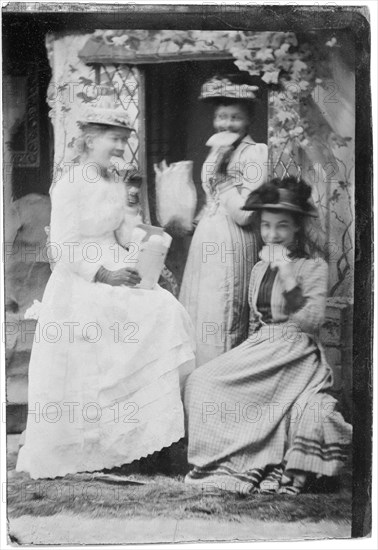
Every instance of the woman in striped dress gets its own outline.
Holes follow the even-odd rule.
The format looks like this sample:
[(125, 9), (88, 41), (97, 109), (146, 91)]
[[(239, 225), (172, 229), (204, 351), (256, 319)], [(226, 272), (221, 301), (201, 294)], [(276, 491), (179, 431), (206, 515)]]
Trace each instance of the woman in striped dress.
[(181, 287), (180, 300), (189, 313), (196, 331), (197, 356), (196, 362), (198, 367), (241, 343), (247, 337), (249, 312), (247, 298), (250, 272), (258, 257), (257, 235), (251, 224), (253, 213), (241, 210), (249, 193), (260, 186), (266, 179), (268, 154), (267, 145), (254, 142), (248, 132), (251, 121), (251, 109), (257, 88), (235, 78), (232, 80), (214, 78), (202, 86), (201, 98), (216, 104), (214, 126), (218, 133), (206, 143), (211, 149), (202, 170), (203, 187), (206, 194), (206, 203), (192, 241)]
[(250, 319), (249, 336), (242, 344), (194, 371), (187, 381), (185, 392), (185, 404), (188, 423), (188, 460), (194, 467), (185, 479), (188, 484), (215, 485), (226, 490), (245, 493), (254, 492), (282, 492), (296, 494), (302, 490), (309, 474), (320, 476), (334, 476), (339, 472), (346, 458), (351, 438), (351, 426), (347, 424), (337, 410), (337, 401), (326, 392), (332, 387), (332, 374), (317, 339), (324, 316), (327, 290), (327, 263), (319, 257), (311, 259), (307, 254), (305, 225), (309, 215), (315, 215), (310, 203), (311, 187), (292, 178), (287, 178), (281, 181), (274, 180), (250, 195), (244, 208), (259, 211), (261, 236), (265, 245), (260, 254), (261, 259), (252, 270), (249, 291)]

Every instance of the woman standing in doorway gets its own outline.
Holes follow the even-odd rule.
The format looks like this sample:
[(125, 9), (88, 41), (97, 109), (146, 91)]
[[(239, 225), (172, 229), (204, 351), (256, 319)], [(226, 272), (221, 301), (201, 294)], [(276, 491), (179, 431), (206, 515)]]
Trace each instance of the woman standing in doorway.
[(247, 336), (249, 311), (247, 296), (250, 273), (258, 258), (258, 237), (251, 224), (253, 213), (242, 211), (246, 196), (266, 181), (268, 153), (267, 146), (252, 139), (249, 132), (252, 119), (252, 109), (255, 102), (257, 87), (249, 84), (249, 76), (233, 75), (226, 78), (213, 78), (202, 86), (200, 99), (215, 105), (214, 126), (217, 133), (208, 140), (207, 144), (211, 149), (202, 169), (202, 180), (206, 198), (206, 204), (203, 210), (191, 244), (180, 293), (180, 300), (190, 314), (196, 330), (197, 356), (198, 367), (241, 343)]

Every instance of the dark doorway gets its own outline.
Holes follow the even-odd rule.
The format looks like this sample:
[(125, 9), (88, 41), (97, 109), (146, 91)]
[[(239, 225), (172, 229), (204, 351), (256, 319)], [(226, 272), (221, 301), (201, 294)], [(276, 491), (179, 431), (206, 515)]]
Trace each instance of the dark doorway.
[[(154, 176), (153, 163), (159, 162), (164, 159), (169, 163), (184, 160), (193, 160), (193, 178), (196, 185), (199, 198), (199, 209), (202, 203), (201, 169), (208, 153), (205, 143), (214, 132), (213, 125), (213, 107), (198, 100), (202, 84), (216, 73), (227, 74), (239, 72), (232, 59), (212, 61), (198, 61), (145, 65), (146, 109), (146, 141), (147, 173), (151, 211), (153, 217), (155, 209), (154, 194)], [(255, 141), (267, 143), (267, 93), (262, 93), (255, 112), (251, 134)], [(256, 84), (261, 83), (256, 76)]]
[(51, 78), (51, 70), (48, 62), (45, 45), (45, 32), (34, 18), (22, 23), (15, 20), (11, 24), (3, 25), (3, 110), (8, 123), (7, 134), (7, 142), (3, 145), (9, 148), (12, 167), (11, 177), (12, 195), (15, 200), (30, 193), (47, 194), (50, 186), (53, 161), (53, 130), (48, 114), (49, 108), (46, 102), (48, 84)]
[[(146, 121), (146, 145), (147, 177), (151, 219), (152, 223), (156, 225), (155, 178), (153, 164), (165, 160), (169, 163), (187, 160), (193, 160), (193, 179), (196, 186), (198, 198), (197, 211), (201, 208), (204, 202), (204, 194), (201, 184), (201, 169), (208, 153), (205, 143), (214, 132), (213, 125), (213, 107), (198, 100), (202, 84), (216, 73), (227, 74), (237, 73), (238, 69), (231, 58), (217, 61), (197, 61), (144, 65), (146, 97), (145, 105)], [(180, 285), (192, 236), (173, 235), (173, 241), (166, 263)], [(267, 143), (267, 93), (265, 89), (256, 108), (251, 134), (255, 141)], [(261, 83), (256, 76), (256, 86)]]

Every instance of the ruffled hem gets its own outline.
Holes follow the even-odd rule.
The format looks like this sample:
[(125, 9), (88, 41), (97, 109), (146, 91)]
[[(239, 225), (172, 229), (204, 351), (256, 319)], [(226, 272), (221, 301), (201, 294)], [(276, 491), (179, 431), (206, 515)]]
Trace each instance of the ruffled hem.
[[(123, 397), (119, 394), (114, 401), (108, 401), (108, 407), (101, 412), (100, 421), (93, 424), (91, 422), (71, 423), (69, 417), (61, 419), (61, 423), (33, 422), (33, 415), (29, 419), (26, 434), (26, 444), (20, 450), (16, 471), (27, 471), (32, 479), (60, 477), (69, 474), (115, 467), (133, 462), (171, 445), (185, 435), (183, 406), (180, 395), (182, 384), (180, 377), (182, 368), (187, 371), (182, 374), (188, 375), (189, 366), (194, 367), (193, 353), (187, 345), (180, 349), (172, 350), (161, 359), (169, 359), (172, 367), (168, 372), (134, 394)], [(135, 417), (129, 415), (128, 406), (133, 403), (137, 405)], [(115, 410), (112, 403), (118, 403), (117, 416), (115, 421)]]
[(126, 462), (120, 459), (120, 460), (99, 461), (97, 464), (93, 464), (89, 469), (78, 470), (75, 468), (62, 468), (57, 471), (53, 472), (44, 471), (43, 474), (32, 469), (28, 463), (29, 462), (25, 456), (23, 456), (23, 448), (20, 449), (19, 454), (19, 458), (15, 470), (18, 472), (24, 472), (29, 474), (32, 479), (53, 479), (66, 476), (67, 475), (73, 475), (78, 473), (93, 472), (105, 469), (109, 469), (119, 467), (125, 464), (130, 464), (141, 459), (149, 456), (156, 452), (160, 452), (162, 449), (170, 447), (173, 444), (179, 441), (184, 435), (184, 429), (181, 434), (177, 434), (175, 437), (170, 436), (163, 442), (159, 448), (151, 448), (139, 454), (130, 462)]

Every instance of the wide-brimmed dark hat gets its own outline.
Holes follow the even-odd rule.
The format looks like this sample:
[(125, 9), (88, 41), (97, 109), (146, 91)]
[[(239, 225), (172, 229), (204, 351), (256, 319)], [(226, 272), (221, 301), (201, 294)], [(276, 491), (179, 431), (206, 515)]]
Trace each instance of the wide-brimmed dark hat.
[(262, 202), (257, 191), (251, 193), (242, 209), (244, 210), (253, 211), (267, 209), (271, 210), (295, 212), (304, 215), (310, 216), (315, 218), (318, 217), (318, 212), (311, 199), (307, 200), (306, 205), (306, 209), (298, 203), (296, 195), (293, 191), (285, 188), (277, 188), (276, 200), (272, 200), (272, 202)]

